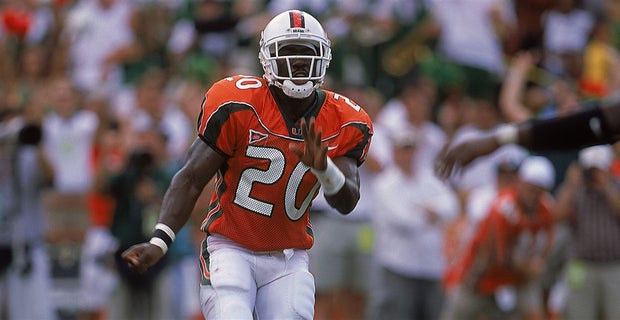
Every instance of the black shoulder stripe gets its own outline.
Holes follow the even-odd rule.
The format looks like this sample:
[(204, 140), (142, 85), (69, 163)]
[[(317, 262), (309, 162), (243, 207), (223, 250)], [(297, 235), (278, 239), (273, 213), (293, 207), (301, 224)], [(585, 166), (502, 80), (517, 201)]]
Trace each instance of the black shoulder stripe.
[(218, 139), (224, 125), (229, 119), (233, 113), (240, 111), (247, 110), (251, 110), (251, 107), (248, 105), (240, 103), (231, 102), (223, 105), (218, 108), (211, 116), (208, 121), (203, 132), (199, 132), (199, 136), (208, 144), (213, 147)]
[(349, 125), (356, 127), (363, 133), (363, 138), (356, 146), (349, 150), (345, 154), (345, 156), (358, 160), (358, 166), (362, 164), (360, 161), (361, 156), (362, 157), (368, 143), (369, 145), (372, 134), (369, 126), (363, 123), (354, 123)]

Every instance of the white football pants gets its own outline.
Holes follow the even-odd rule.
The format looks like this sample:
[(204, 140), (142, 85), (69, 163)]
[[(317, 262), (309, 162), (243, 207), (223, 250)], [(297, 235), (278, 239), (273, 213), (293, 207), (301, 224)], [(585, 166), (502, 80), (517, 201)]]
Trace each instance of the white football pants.
[(224, 319), (303, 319), (312, 320), (314, 315), (314, 296), (315, 292), (314, 279), (308, 270), (309, 258), (307, 250), (288, 250), (269, 252), (253, 252), (239, 246), (228, 239), (218, 236), (209, 236), (208, 242), (209, 260), (209, 266), (211, 285), (201, 285), (200, 294), (201, 305), (203, 314), (207, 320)]

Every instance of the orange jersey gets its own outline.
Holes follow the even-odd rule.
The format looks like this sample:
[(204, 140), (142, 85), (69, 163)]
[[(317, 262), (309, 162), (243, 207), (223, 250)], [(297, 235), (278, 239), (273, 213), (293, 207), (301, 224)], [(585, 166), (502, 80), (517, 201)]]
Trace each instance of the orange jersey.
[[(309, 208), (320, 187), (316, 178), (289, 148), (290, 144), (304, 145), (299, 124), (283, 115), (275, 101), (265, 80), (258, 77), (237, 76), (224, 79), (214, 84), (205, 96), (197, 125), (199, 137), (212, 148), (226, 156), (227, 160), (223, 168), (218, 171), (215, 191), (212, 197), (207, 215), (201, 229), (209, 234), (220, 234), (253, 251), (271, 251), (292, 248), (309, 249), (313, 243), (312, 230), (309, 218)], [(327, 90), (319, 90), (317, 102), (304, 116), (307, 120), (314, 115), (317, 127), (322, 129), (323, 143), (328, 144), (328, 157), (335, 158), (344, 156), (356, 159), (360, 166), (365, 159), (372, 135), (371, 120), (364, 110), (347, 98)]]
[[(543, 197), (538, 206), (538, 211), (531, 217), (526, 216), (517, 205), (515, 188), (506, 188), (500, 192), (493, 203), (487, 216), (480, 224), (460, 264), (448, 273), (452, 278), (448, 281), (455, 281), (470, 286), (482, 294), (493, 294), (498, 287), (505, 285), (519, 285), (525, 281), (520, 272), (514, 269), (514, 263), (538, 255), (545, 254), (551, 244), (553, 222), (550, 199)], [(447, 283), (449, 287), (455, 283)]]

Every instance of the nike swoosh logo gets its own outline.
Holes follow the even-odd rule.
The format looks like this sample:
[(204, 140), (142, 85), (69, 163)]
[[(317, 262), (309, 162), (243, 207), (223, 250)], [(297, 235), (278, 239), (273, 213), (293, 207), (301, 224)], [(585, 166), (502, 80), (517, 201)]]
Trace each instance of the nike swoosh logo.
[(336, 149), (338, 146), (339, 145), (335, 145), (333, 146), (328, 146), (327, 149), (329, 151)]

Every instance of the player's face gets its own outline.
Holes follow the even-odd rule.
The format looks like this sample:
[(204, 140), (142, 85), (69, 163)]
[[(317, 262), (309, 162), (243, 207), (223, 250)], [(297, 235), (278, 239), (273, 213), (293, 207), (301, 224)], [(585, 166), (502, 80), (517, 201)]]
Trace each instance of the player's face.
[[(277, 63), (279, 76), (288, 77), (292, 76), (298, 78), (309, 77), (311, 71), (312, 57), (316, 55), (315, 51), (309, 47), (298, 45), (288, 45), (280, 49), (279, 54), (281, 56), (295, 56), (295, 58), (283, 59), (279, 59)], [(296, 84), (302, 84), (307, 81), (299, 81), (295, 80)], [(300, 57), (301, 56), (308, 56), (308, 58)]]

